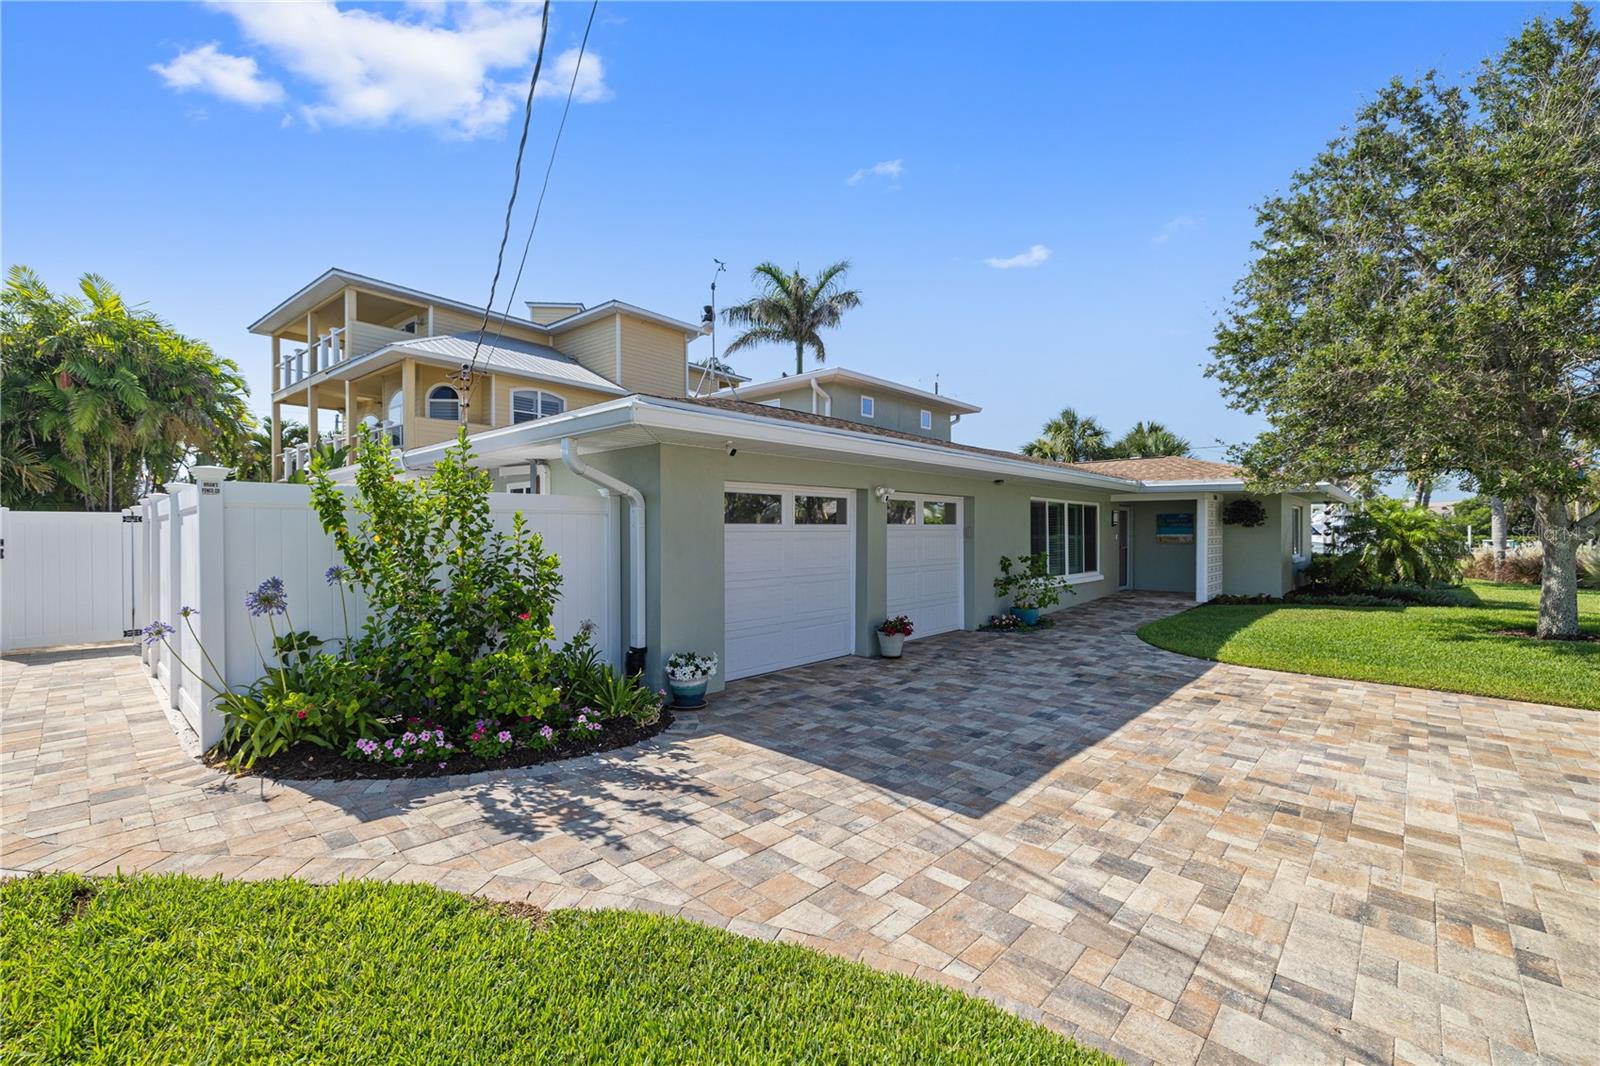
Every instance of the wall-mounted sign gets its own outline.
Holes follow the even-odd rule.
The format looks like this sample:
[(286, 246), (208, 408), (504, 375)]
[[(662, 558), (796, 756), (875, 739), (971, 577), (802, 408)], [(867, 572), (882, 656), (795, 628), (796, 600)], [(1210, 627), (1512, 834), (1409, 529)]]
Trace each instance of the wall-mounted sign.
[(1193, 543), (1195, 531), (1195, 515), (1191, 512), (1186, 513), (1157, 513), (1156, 518), (1156, 542), (1161, 543)]

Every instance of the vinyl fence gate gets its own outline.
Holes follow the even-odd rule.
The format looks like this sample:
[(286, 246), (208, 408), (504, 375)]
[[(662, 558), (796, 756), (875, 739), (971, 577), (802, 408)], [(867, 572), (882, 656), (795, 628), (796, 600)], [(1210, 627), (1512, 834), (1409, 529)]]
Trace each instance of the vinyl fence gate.
[(119, 513), (43, 512), (0, 509), (0, 652), (55, 646), (113, 641), (135, 635), (141, 624), (136, 615), (144, 547), (142, 515), (131, 510)]

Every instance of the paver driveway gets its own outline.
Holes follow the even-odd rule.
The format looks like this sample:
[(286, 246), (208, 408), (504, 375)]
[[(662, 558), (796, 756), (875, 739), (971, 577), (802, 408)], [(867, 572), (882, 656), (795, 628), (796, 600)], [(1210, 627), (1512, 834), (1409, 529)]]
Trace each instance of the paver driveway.
[(782, 937), (971, 989), (1136, 1061), (1595, 1061), (1600, 1051), (1600, 837), (1600, 717), (1591, 712), (1203, 664), (1144, 646), (1132, 630), (1179, 603), (1135, 594), (1067, 610), (1054, 630), (1027, 637), (958, 633), (913, 644), (902, 663), (847, 659), (735, 684), (710, 710), (633, 750), (530, 770), (428, 782), (274, 783), (229, 779), (181, 755), (134, 657), (124, 652), (33, 657), (6, 663), (0, 861), (7, 869), (178, 870), (246, 877), (413, 879), (549, 905), (621, 905), (676, 911), (753, 935)]

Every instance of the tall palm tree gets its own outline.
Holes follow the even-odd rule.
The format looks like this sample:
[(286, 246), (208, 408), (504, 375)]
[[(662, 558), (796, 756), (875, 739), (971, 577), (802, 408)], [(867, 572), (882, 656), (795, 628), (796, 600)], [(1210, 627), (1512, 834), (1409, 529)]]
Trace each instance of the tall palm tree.
[(804, 352), (810, 347), (818, 364), (825, 361), (826, 353), (820, 330), (838, 326), (844, 311), (860, 306), (860, 292), (840, 288), (850, 263), (842, 259), (823, 269), (813, 279), (807, 279), (797, 267), (791, 274), (769, 261), (758, 265), (752, 273), (752, 279), (763, 287), (760, 293), (723, 311), (725, 322), (744, 329), (723, 351), (728, 354), (764, 343), (785, 343), (795, 346), (796, 374), (804, 372)]
[(1047, 422), (1038, 438), (1023, 445), (1020, 451), (1032, 457), (1050, 459), (1062, 462), (1082, 462), (1108, 457), (1108, 431), (1092, 416), (1080, 416), (1072, 407), (1065, 407), (1058, 415)]
[(1190, 450), (1190, 442), (1156, 421), (1138, 421), (1112, 447), (1113, 455), (1126, 458), (1150, 458), (1170, 456), (1186, 456)]

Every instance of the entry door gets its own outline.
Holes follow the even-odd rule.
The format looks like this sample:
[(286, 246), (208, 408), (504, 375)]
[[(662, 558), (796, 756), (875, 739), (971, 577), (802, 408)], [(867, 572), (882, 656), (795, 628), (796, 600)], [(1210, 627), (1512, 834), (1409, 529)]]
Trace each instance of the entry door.
[(1120, 508), (1117, 513), (1118, 517), (1118, 529), (1117, 533), (1119, 570), (1119, 588), (1128, 589), (1132, 587), (1130, 563), (1131, 559), (1130, 546), (1132, 535), (1131, 524), (1131, 511), (1126, 508)]
[(727, 485), (724, 500), (725, 578), (725, 677), (730, 680), (855, 653), (854, 498), (850, 491), (783, 486)]
[(890, 617), (905, 613), (913, 622), (913, 639), (961, 629), (964, 624), (963, 582), (963, 536), (959, 500), (935, 497), (895, 496), (887, 501), (887, 612)]

